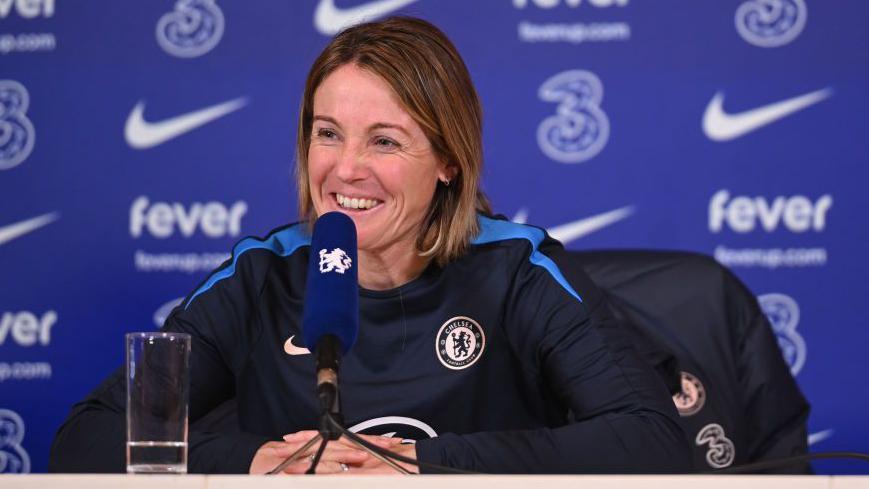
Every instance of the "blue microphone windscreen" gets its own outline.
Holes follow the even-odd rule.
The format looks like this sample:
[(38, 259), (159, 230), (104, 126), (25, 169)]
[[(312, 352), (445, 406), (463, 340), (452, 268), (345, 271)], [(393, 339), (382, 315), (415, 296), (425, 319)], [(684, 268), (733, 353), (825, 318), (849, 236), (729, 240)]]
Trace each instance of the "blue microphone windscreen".
[(319, 217), (315, 224), (312, 237), (302, 322), (302, 332), (306, 346), (313, 351), (321, 337), (331, 334), (335, 336), (341, 341), (343, 354), (347, 353), (355, 341), (359, 329), (357, 239), (355, 225), (350, 217), (340, 212), (328, 212)]

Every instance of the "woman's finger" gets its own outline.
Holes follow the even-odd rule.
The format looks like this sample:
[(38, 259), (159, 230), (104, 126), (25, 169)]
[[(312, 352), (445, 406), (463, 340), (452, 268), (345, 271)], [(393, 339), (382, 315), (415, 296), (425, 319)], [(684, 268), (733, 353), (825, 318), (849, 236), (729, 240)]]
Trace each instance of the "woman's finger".
[[(321, 459), (315, 470), (315, 474), (336, 474), (345, 473), (351, 471), (353, 466), (351, 464), (334, 461), (325, 461)], [(307, 472), (311, 464), (311, 460), (305, 460), (303, 461), (295, 462), (291, 464), (284, 469), (283, 473), (288, 474), (303, 474)]]
[[(401, 438), (392, 438), (376, 435), (357, 435), (365, 440), (382, 448), (386, 448), (388, 449), (400, 445), (402, 440)], [(343, 436), (337, 441), (346, 446), (357, 447), (356, 443), (345, 436)]]
[(283, 437), (284, 441), (291, 442), (298, 442), (305, 443), (319, 434), (317, 430), (304, 430), (294, 433), (288, 434)]
[(352, 465), (340, 462), (334, 462), (329, 461), (325, 462), (321, 462), (317, 467), (315, 472), (318, 474), (339, 474), (346, 473), (351, 471), (351, 466)]
[[(347, 447), (330, 441), (321, 457), (322, 461), (335, 461), (349, 463), (361, 463), (367, 460), (369, 457), (368, 453), (355, 447)], [(273, 449), (273, 454), (280, 458), (286, 458), (297, 451), (298, 447), (291, 444), (286, 444), (282, 447), (277, 447)], [(318, 448), (315, 444), (315, 446), (300, 454), (297, 460), (302, 461), (312, 461)]]
[(369, 454), (367, 452), (353, 448), (346, 448), (339, 445), (332, 447), (328, 446), (321, 457), (321, 461), (340, 462), (351, 464), (359, 464), (364, 462), (370, 458)]
[(389, 466), (381, 463), (373, 466), (349, 466), (347, 471), (343, 471), (338, 475), (366, 475), (370, 474), (393, 475), (404, 475)]

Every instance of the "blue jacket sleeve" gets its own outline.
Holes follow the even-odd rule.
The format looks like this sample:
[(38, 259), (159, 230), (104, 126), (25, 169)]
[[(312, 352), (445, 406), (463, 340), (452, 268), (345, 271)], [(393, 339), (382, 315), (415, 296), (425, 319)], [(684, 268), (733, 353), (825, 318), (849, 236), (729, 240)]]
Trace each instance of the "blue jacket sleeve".
[[(525, 260), (520, 261), (506, 305), (504, 327), (517, 357), (557, 394), (570, 420), (562, 426), (524, 431), (486, 432), (460, 435), (448, 434), (416, 443), (419, 460), (475, 471), (490, 473), (642, 473), (687, 472), (691, 467), (689, 446), (677, 421), (675, 408), (663, 382), (636, 354), (626, 334), (613, 319), (600, 292), (587, 277), (573, 274), (570, 281), (556, 279), (560, 272)], [(582, 299), (577, 299), (568, 289), (573, 289)]]

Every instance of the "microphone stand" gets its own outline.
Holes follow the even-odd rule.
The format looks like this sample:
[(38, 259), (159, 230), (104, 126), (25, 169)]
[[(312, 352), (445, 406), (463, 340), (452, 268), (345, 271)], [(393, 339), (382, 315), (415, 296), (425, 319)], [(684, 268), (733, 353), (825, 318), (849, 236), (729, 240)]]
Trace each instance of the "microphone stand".
[[(303, 454), (320, 441), (321, 445), (318, 451), (321, 455), (328, 441), (340, 438), (340, 431), (336, 428), (336, 424), (343, 423), (333, 417), (333, 413), (325, 412), (321, 414), (320, 426), (321, 424), (321, 429), (325, 426), (329, 426), (328, 431), (324, 436), (323, 430), (287, 458), (279, 465), (267, 473), (267, 475), (273, 475), (279, 473), (290, 464), (302, 457)], [(408, 475), (412, 473), (391, 459), (386, 457), (351, 439), (349, 439), (356, 447), (368, 453), (391, 467), (401, 474)], [(316, 469), (316, 463), (320, 458), (316, 456), (312, 463), (312, 469)], [(338, 434), (332, 439), (332, 433)]]
[[(279, 473), (290, 464), (297, 460), (316, 443), (321, 443), (306, 474), (314, 474), (316, 468), (328, 442), (338, 440), (341, 436), (344, 423), (340, 407), (340, 399), (338, 387), (338, 369), (340, 362), (340, 345), (337, 338), (332, 335), (326, 335), (319, 341), (316, 349), (317, 357), (317, 395), (320, 402), (321, 410), (318, 434), (266, 474), (271, 475)], [(351, 442), (359, 449), (370, 454), (402, 474), (411, 474), (411, 472), (392, 460), (350, 438)]]

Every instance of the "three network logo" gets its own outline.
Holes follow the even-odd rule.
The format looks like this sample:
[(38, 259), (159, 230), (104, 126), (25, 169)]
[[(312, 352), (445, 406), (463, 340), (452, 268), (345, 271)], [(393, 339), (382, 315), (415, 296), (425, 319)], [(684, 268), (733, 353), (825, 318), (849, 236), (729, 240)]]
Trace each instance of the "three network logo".
[(22, 418), (16, 413), (7, 409), (0, 409), (0, 474), (9, 473), (30, 473), (30, 460), (29, 456), (22, 446), (25, 432), (25, 426)]
[(738, 33), (746, 42), (759, 47), (769, 48), (782, 46), (791, 42), (801, 33), (805, 26), (807, 18), (807, 11), (804, 0), (749, 0), (740, 5), (735, 14), (735, 25)]
[(608, 117), (601, 108), (603, 96), (603, 87), (599, 78), (593, 72), (582, 70), (568, 70), (550, 77), (539, 87), (538, 96), (543, 101), (557, 103), (556, 114), (545, 118), (538, 127), (537, 140), (541, 151), (553, 160), (563, 163), (579, 163), (590, 159), (597, 155), (605, 146), (609, 136), (610, 126)]
[(32, 123), (28, 118), (26, 114), (29, 104), (29, 94), (25, 87), (17, 81), (11, 80), (0, 80), (0, 170), (8, 170), (22, 163), (30, 154), (34, 147), (36, 134)]
[(212, 50), (220, 41), (224, 32), (225, 22), (223, 14), (215, 0), (178, 0), (175, 5), (174, 10), (163, 15), (159, 20), (156, 27), (156, 39), (161, 48), (170, 55), (183, 58), (191, 58), (203, 55)]
[(800, 310), (796, 301), (788, 295), (777, 293), (771, 293), (758, 296), (759, 304), (771, 324), (783, 356), (790, 369), (791, 374), (795, 376), (800, 372), (806, 362), (807, 350), (805, 341), (797, 330), (800, 318)]

